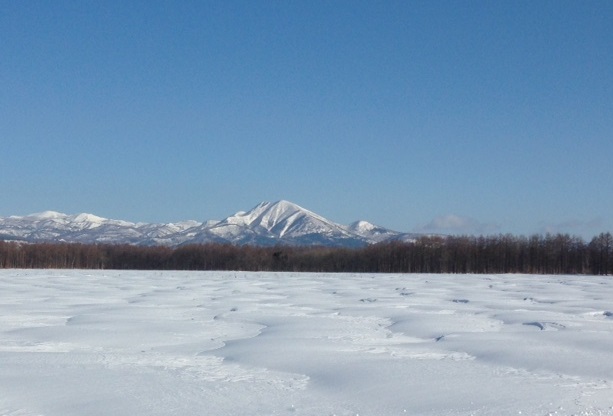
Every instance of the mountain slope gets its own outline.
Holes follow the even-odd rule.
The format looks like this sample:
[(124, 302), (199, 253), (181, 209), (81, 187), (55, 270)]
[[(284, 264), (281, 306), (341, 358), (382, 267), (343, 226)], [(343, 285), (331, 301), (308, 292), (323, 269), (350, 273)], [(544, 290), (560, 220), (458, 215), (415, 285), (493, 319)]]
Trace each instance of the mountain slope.
[(366, 244), (347, 229), (293, 203), (284, 200), (273, 203), (263, 202), (247, 212), (239, 212), (221, 221), (208, 230), (213, 234), (236, 244), (247, 244), (269, 245), (281, 242), (294, 245), (311, 245), (320, 244), (337, 246)]
[(347, 226), (337, 224), (317, 214), (288, 201), (281, 200), (273, 203), (263, 202), (246, 212), (241, 211), (220, 221), (208, 221), (203, 223), (195, 221), (165, 224), (133, 223), (125, 221), (108, 219), (89, 214), (69, 215), (51, 211), (21, 217), (15, 216), (0, 218), (0, 239), (33, 242), (64, 242), (101, 243), (174, 246), (198, 243), (225, 243), (241, 245), (246, 244), (267, 246), (279, 244), (288, 245), (319, 245), (341, 247), (355, 247), (389, 240), (408, 239), (409, 235), (376, 226), (365, 221), (359, 221)]

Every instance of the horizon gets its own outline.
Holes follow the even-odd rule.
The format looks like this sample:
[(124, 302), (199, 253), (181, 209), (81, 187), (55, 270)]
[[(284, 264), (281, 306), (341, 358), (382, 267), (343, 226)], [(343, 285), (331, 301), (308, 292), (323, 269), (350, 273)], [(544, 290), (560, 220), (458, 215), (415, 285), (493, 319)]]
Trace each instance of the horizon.
[(348, 223), (341, 223), (330, 220), (325, 216), (287, 200), (282, 199), (277, 201), (261, 201), (248, 210), (239, 210), (220, 218), (212, 218), (200, 220), (196, 219), (184, 219), (179, 221), (164, 223), (158, 223), (139, 221), (130, 221), (120, 218), (114, 218), (100, 217), (96, 213), (86, 212), (66, 213), (57, 211), (49, 210), (22, 215), (0, 216), (0, 220), (7, 218), (23, 218), (68, 217), (92, 216), (96, 219), (125, 222), (136, 225), (167, 225), (193, 222), (202, 225), (213, 222), (212, 226), (232, 217), (246, 214), (264, 204), (275, 205), (282, 203), (288, 203), (295, 206), (300, 209), (306, 211), (342, 227), (349, 228), (354, 225), (363, 222), (376, 227), (382, 227), (389, 231), (410, 235), (413, 234), (427, 236), (456, 237), (493, 237), (510, 235), (517, 238), (526, 238), (534, 236), (561, 235), (567, 235), (574, 238), (581, 238), (584, 242), (588, 242), (603, 235), (612, 233), (608, 230), (602, 230), (591, 235), (583, 235), (566, 232), (557, 231), (553, 232), (548, 231), (525, 234), (501, 233), (502, 232), (483, 233), (479, 234), (475, 233), (435, 233), (424, 231), (410, 231), (387, 228), (363, 218), (355, 220)]
[(271, 3), (187, 1), (175, 4), (158, 1), (125, 3), (113, 0), (99, 4), (62, 0), (54, 2), (6, 2), (0, 21), (3, 93), (0, 100), (3, 153), (0, 181), (5, 197), (0, 205), (0, 217), (50, 211), (84, 213), (132, 222), (167, 223), (224, 218), (259, 201), (289, 200), (340, 225), (364, 220), (395, 231), (458, 235), (567, 233), (587, 238), (613, 230), (613, 163), (613, 26), (613, 3), (604, 1), (517, 3), (389, 2), (380, 5), (364, 1)]

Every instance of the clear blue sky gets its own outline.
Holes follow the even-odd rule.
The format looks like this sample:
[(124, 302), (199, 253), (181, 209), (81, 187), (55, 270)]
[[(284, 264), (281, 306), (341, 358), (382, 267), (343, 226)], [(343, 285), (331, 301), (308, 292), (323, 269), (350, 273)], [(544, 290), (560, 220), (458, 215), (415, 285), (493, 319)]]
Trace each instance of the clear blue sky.
[(149, 222), (219, 219), (264, 201), (289, 200), (342, 224), (361, 219), (402, 231), (527, 234), (548, 231), (590, 236), (613, 229), (613, 2), (607, 1), (124, 1), (0, 1), (0, 216), (23, 215), (50, 209), (67, 213), (87, 212), (110, 218)]

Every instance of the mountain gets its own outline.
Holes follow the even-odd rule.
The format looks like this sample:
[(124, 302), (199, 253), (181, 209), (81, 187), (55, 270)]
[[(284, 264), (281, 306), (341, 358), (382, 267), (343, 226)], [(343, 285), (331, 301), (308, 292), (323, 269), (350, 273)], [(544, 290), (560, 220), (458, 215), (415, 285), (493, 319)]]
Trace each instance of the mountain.
[(249, 245), (268, 246), (280, 244), (309, 246), (318, 245), (336, 247), (357, 247), (387, 241), (398, 240), (407, 241), (414, 240), (417, 235), (398, 232), (374, 225), (365, 221), (357, 221), (348, 226), (337, 224), (317, 214), (288, 201), (281, 200), (273, 203), (263, 202), (246, 212), (241, 211), (220, 221), (208, 221), (203, 223), (195, 221), (163, 224), (147, 223), (137, 223), (103, 218), (90, 214), (69, 215), (52, 211), (47, 211), (26, 216), (0, 217), (0, 240), (35, 242), (105, 243), (116, 244), (155, 245), (177, 246), (198, 243), (226, 243), (238, 245)]
[(364, 243), (343, 226), (334, 223), (316, 214), (288, 201), (279, 201), (275, 203), (263, 202), (247, 212), (239, 212), (227, 218), (207, 230), (218, 237), (228, 239), (232, 244), (274, 245), (280, 241), (292, 245), (319, 245), (348, 246), (363, 245)]
[(125, 221), (108, 219), (89, 214), (69, 215), (51, 211), (44, 212), (21, 217), (15, 216), (0, 218), (0, 238), (6, 240), (13, 240), (31, 242), (55, 242), (132, 244), (147, 245), (165, 244), (168, 239), (199, 223), (195, 222), (188, 222), (176, 224), (149, 224), (141, 223), (137, 224)]

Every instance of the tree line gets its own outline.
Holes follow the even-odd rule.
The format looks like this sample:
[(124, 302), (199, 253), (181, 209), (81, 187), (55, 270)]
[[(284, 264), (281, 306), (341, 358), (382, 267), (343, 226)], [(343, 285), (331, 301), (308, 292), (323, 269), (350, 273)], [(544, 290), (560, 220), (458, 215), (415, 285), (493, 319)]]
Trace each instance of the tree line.
[(517, 273), (540, 274), (583, 274), (604, 275), (613, 274), (613, 236), (609, 233), (602, 233), (588, 242), (579, 237), (566, 234), (521, 236), (506, 235), (488, 236), (424, 236), (410, 242), (388, 242), (358, 248), (299, 247), (287, 246), (263, 247), (222, 244), (202, 244), (177, 247), (96, 244), (40, 243), (30, 244), (0, 241), (0, 268), (64, 268), (97, 269), (184, 270), (233, 270), (256, 271), (404, 273)]

